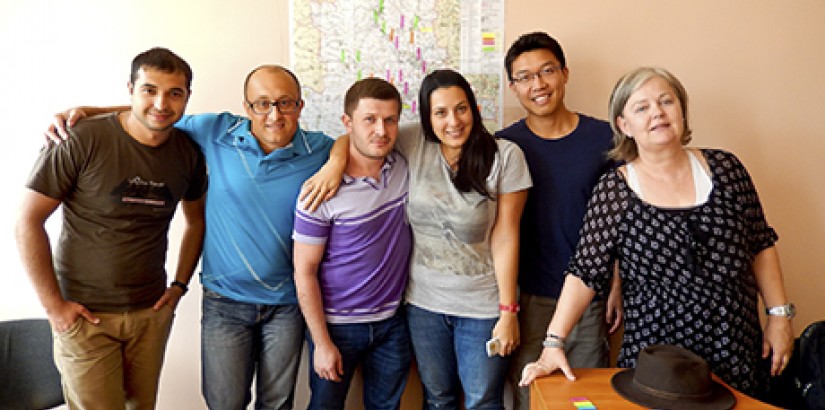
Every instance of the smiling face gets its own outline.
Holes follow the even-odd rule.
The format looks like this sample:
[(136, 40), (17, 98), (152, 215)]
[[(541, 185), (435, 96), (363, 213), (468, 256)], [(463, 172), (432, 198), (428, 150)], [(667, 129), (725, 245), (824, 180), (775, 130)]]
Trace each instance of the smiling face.
[[(527, 110), (529, 115), (539, 116), (552, 115), (564, 106), (565, 87), (568, 80), (568, 69), (561, 64), (554, 54), (549, 49), (536, 49), (521, 54), (512, 62), (512, 74), (514, 79), (510, 85), (511, 90), (515, 93), (522, 106)], [(529, 81), (514, 81), (523, 77), (534, 77)]]
[(666, 80), (659, 76), (655, 76), (646, 81), (634, 92), (630, 96), (622, 111), (621, 115), (616, 118), (616, 124), (624, 134), (634, 139), (640, 151), (650, 150), (670, 146), (681, 147), (685, 128), (684, 110), (675, 91)]
[(466, 94), (462, 88), (457, 85), (435, 89), (430, 96), (430, 119), (434, 133), (444, 148), (453, 151), (460, 150), (470, 136), (474, 122), (473, 113)]
[(271, 68), (262, 68), (250, 76), (246, 89), (246, 101), (253, 103), (260, 101), (266, 101), (273, 102), (286, 100), (299, 101), (299, 106), (292, 112), (284, 114), (275, 106), (269, 114), (258, 114), (254, 112), (248, 103), (244, 104), (245, 111), (251, 122), (251, 129), (252, 133), (258, 141), (263, 151), (267, 153), (287, 145), (291, 142), (298, 127), (298, 120), (304, 103), (300, 99), (300, 92), (294, 79), (285, 71)]
[(382, 100), (371, 98), (361, 98), (351, 115), (344, 114), (342, 120), (350, 137), (350, 152), (352, 156), (370, 160), (383, 160), (393, 149), (398, 132), (399, 106), (397, 100)]
[(190, 94), (188, 89), (186, 76), (180, 72), (168, 72), (144, 66), (137, 70), (134, 81), (129, 83), (128, 87), (131, 97), (131, 113), (126, 121), (127, 130), (132, 137), (144, 144), (154, 146), (158, 145), (165, 141), (168, 136), (168, 132), (183, 114)]

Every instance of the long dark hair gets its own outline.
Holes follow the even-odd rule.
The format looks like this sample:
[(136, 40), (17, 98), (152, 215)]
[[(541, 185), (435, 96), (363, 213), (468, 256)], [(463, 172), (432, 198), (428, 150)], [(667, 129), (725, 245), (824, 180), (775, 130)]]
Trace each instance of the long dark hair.
[(460, 87), (466, 95), (473, 117), (473, 123), (469, 137), (463, 145), (458, 163), (458, 169), (452, 180), (455, 187), (461, 192), (475, 191), (488, 198), (494, 199), (487, 188), (486, 181), (492, 167), (497, 150), (497, 145), (494, 137), (483, 124), (480, 111), (473, 91), (469, 83), (462, 75), (455, 71), (446, 69), (434, 71), (424, 78), (420, 87), (419, 100), (421, 123), (425, 138), (430, 141), (440, 142), (434, 132), (431, 120), (431, 108), (430, 98), (433, 92), (440, 88), (455, 87)]

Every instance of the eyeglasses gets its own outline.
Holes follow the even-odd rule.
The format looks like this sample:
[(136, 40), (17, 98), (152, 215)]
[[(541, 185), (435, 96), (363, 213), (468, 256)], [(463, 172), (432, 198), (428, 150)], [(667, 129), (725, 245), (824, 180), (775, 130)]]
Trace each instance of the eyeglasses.
[(538, 70), (537, 72), (521, 73), (513, 77), (512, 81), (521, 85), (527, 85), (532, 83), (536, 78), (540, 76), (544, 80), (548, 80), (553, 77), (556, 73), (562, 69), (562, 66), (552, 65), (546, 65)]
[(301, 104), (301, 100), (284, 99), (274, 101), (266, 100), (258, 100), (253, 102), (245, 101), (255, 114), (262, 115), (268, 115), (277, 107), (278, 112), (282, 114), (290, 114), (296, 112)]

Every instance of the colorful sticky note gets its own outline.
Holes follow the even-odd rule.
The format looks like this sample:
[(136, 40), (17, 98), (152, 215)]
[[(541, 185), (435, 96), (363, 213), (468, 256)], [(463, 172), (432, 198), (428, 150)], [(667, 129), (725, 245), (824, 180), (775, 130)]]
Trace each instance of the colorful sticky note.
[(577, 410), (597, 410), (594, 404), (585, 397), (574, 397), (570, 399), (570, 400)]

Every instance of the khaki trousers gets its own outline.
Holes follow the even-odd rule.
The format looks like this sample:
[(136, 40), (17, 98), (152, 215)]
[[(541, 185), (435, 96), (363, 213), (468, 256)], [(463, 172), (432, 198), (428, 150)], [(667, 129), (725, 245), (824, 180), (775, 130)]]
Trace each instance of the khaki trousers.
[(69, 409), (100, 410), (132, 409), (136, 410), (155, 409), (159, 378), (174, 313), (171, 307), (165, 306), (158, 311), (148, 309), (119, 313), (94, 313), (101, 321), (96, 325), (81, 317), (65, 333), (54, 333), (54, 360), (62, 376), (63, 391)]

